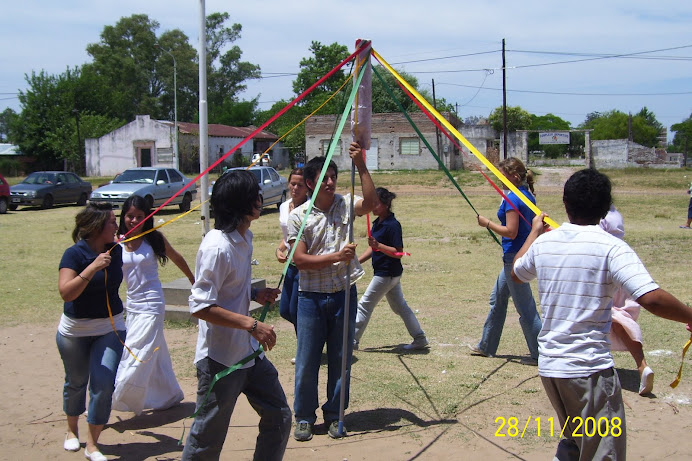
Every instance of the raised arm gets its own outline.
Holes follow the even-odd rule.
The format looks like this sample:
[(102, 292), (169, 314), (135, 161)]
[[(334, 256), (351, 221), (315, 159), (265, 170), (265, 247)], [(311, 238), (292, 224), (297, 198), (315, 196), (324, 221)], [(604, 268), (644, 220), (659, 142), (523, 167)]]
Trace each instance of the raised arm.
[(355, 203), (354, 204), (354, 210), (357, 216), (362, 216), (372, 211), (377, 203), (377, 196), (375, 186), (368, 170), (362, 154), (362, 150), (358, 143), (352, 142), (349, 148), (349, 154), (355, 165), (359, 175), (362, 189), (363, 199)]

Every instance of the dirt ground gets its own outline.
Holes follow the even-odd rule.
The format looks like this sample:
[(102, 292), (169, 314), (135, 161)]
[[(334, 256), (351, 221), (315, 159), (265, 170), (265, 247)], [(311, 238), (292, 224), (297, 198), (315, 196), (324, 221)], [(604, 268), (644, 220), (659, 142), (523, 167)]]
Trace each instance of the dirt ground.
[[(536, 460), (551, 459), (558, 439), (557, 432), (550, 437), (549, 418), (555, 415), (542, 390), (536, 368), (521, 365), (511, 358), (498, 357), (493, 359), (477, 358), (492, 363), (496, 370), (515, 372), (516, 378), (496, 394), (479, 396), (484, 383), (491, 385), (495, 372), (488, 374), (477, 390), (468, 390), (455, 417), (443, 418), (431, 398), (427, 408), (413, 408), (402, 395), (400, 408), (364, 408), (354, 403), (344, 419), (350, 435), (343, 440), (331, 440), (321, 427), (311, 442), (299, 443), (290, 438), (285, 460), (316, 460), (513, 459)], [(55, 346), (55, 326), (39, 326), (27, 331), (26, 327), (8, 327), (0, 329), (0, 353), (3, 365), (0, 384), (5, 396), (0, 403), (0, 460), (41, 459), (72, 460), (83, 459), (83, 452), (66, 452), (61, 448), (65, 430), (65, 421), (61, 406), (62, 365)], [(664, 381), (655, 383), (663, 396), (641, 397), (636, 393), (638, 381), (636, 369), (618, 369), (622, 381), (627, 420), (629, 459), (689, 459), (690, 399), (692, 385), (686, 379), (673, 393)], [(179, 381), (186, 395), (183, 403), (167, 411), (146, 413), (138, 417), (128, 413), (112, 412), (111, 419), (100, 440), (101, 451), (111, 460), (180, 460), (182, 447), (178, 443), (184, 427), (189, 430), (191, 420), (186, 418), (194, 412), (196, 378), (184, 378)], [(242, 396), (234, 413), (222, 455), (223, 460), (252, 460), (258, 417)], [(171, 348), (195, 342), (196, 330), (191, 328), (167, 330), (166, 334)], [(289, 401), (293, 401), (292, 388), (293, 368), (288, 360), (275, 361)], [(506, 426), (502, 431), (498, 417), (517, 417), (519, 432), (530, 417), (525, 437), (508, 437)], [(430, 353), (441, 352), (447, 347), (463, 347), (463, 344), (433, 344)], [(358, 386), (358, 365), (354, 363), (352, 386)], [(82, 447), (86, 431), (86, 422), (80, 420)], [(538, 436), (535, 418), (541, 418), (542, 433)], [(517, 408), (517, 399), (523, 399)]]

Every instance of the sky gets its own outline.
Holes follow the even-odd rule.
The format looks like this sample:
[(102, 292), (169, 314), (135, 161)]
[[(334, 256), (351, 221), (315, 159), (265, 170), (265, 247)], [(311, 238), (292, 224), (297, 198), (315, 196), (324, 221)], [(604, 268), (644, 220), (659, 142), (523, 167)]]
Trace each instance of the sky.
[[(259, 97), (260, 109), (268, 109), (276, 100), (292, 98), (292, 83), (301, 59), (308, 56), (312, 40), (326, 45), (337, 42), (354, 51), (357, 38), (371, 39), (373, 48), (395, 68), (417, 76), (421, 89), (434, 93), (456, 107), (460, 117), (486, 116), (502, 103), (502, 42), (505, 38), (507, 106), (519, 106), (535, 115), (555, 114), (577, 127), (589, 113), (614, 110), (635, 113), (646, 106), (667, 129), (692, 115), (692, 2), (655, 1), (583, 0), (576, 6), (562, 6), (568, 2), (526, 0), (521, 2), (492, 0), (481, 2), (389, 0), (362, 1), (302, 0), (227, 1), (209, 0), (204, 2), (206, 13), (229, 12), (231, 22), (242, 24), (242, 37), (234, 43), (243, 50), (242, 60), (260, 65), (264, 78), (250, 82), (241, 99)], [(172, 29), (180, 28), (197, 48), (202, 0), (72, 0), (64, 3), (47, 0), (4, 1), (0, 23), (0, 112), (7, 107), (21, 111), (17, 91), (27, 89), (24, 75), (43, 70), (52, 75), (91, 61), (86, 45), (98, 42), (103, 28), (133, 14), (146, 14), (161, 24), (156, 35)], [(292, 75), (277, 77), (278, 72)]]

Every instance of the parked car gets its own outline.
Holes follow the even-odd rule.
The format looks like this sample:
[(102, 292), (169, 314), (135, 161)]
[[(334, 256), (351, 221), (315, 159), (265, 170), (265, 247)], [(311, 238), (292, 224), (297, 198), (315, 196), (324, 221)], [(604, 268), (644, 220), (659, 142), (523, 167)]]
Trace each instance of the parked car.
[[(90, 196), (90, 201), (104, 201), (120, 207), (129, 196), (138, 195), (146, 199), (150, 207), (159, 206), (169, 199), (180, 190), (192, 181), (175, 168), (140, 167), (128, 169), (116, 176), (110, 184), (97, 188)], [(197, 191), (195, 183), (175, 198), (169, 205), (179, 205), (181, 211), (188, 211), (192, 202), (196, 197)]]
[[(266, 166), (272, 165), (271, 164), (271, 159), (269, 155), (265, 154), (256, 153), (252, 155), (251, 163), (255, 165)], [(261, 162), (260, 160), (261, 157)]]
[[(266, 206), (276, 204), (277, 208), (286, 200), (288, 193), (288, 183), (287, 179), (279, 175), (277, 171), (272, 167), (264, 166), (255, 166), (248, 168), (245, 167), (231, 168), (225, 171), (224, 174), (232, 170), (247, 170), (256, 176), (260, 189), (260, 198), (262, 202), (262, 207)], [(210, 198), (213, 190), (213, 182), (208, 191)]]
[(7, 211), (10, 199), (10, 187), (8, 183), (2, 175), (0, 175), (0, 214), (4, 214), (8, 212)]
[(40, 206), (44, 209), (51, 208), (54, 204), (67, 203), (75, 203), (81, 206), (85, 205), (88, 197), (92, 190), (91, 183), (84, 181), (74, 173), (62, 171), (38, 171), (30, 174), (20, 183), (10, 187), (10, 200), (9, 209), (13, 211), (20, 206)]

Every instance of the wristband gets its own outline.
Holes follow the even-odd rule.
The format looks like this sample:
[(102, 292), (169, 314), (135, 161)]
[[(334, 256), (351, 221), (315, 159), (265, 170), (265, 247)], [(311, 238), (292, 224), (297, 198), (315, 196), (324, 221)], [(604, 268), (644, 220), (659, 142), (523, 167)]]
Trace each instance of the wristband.
[(251, 335), (255, 330), (256, 328), (258, 323), (257, 319), (255, 319), (252, 328), (248, 331)]
[(78, 274), (78, 277), (82, 278), (83, 280), (87, 281), (88, 284), (90, 281), (90, 279), (83, 276), (84, 275)]
[(486, 226), (486, 229), (489, 229), (490, 222), (489, 220)]

